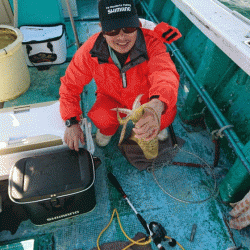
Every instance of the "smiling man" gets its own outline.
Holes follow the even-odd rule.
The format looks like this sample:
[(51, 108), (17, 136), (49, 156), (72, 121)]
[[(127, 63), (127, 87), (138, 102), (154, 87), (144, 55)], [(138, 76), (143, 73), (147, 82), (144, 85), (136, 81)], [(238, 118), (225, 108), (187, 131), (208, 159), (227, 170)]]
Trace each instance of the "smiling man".
[(166, 129), (174, 120), (176, 113), (176, 106), (179, 80), (179, 76), (164, 43), (164, 37), (166, 36), (169, 25), (162, 23), (155, 27), (154, 31), (141, 27), (141, 26), (133, 0), (100, 0), (98, 4), (101, 32), (94, 35), (88, 39), (76, 53), (68, 67), (65, 76), (61, 78), (60, 97), (60, 110), (62, 118), (66, 121), (66, 129), (64, 139), (68, 146), (72, 149), (78, 150), (79, 144), (79, 140), (84, 144), (84, 139), (82, 131), (79, 125), (80, 116), (82, 112), (79, 105), (80, 97), (84, 87), (94, 78), (97, 88), (96, 95), (97, 93), (96, 101), (88, 115), (98, 129), (96, 136), (96, 141), (99, 146), (106, 146), (119, 127), (116, 112), (111, 110), (118, 107), (121, 108), (132, 109), (133, 104), (137, 96), (142, 95), (141, 104), (145, 104), (148, 108), (142, 117), (136, 124), (134, 130), (137, 138), (141, 138), (147, 140), (151, 140), (157, 136), (161, 140), (166, 139), (167, 135)]

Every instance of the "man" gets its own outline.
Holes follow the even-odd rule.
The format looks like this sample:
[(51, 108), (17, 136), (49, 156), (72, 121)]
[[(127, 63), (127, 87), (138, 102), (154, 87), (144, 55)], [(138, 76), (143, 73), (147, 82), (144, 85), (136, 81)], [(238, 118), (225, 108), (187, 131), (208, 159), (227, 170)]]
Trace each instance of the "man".
[(79, 105), (80, 97), (84, 87), (94, 78), (97, 88), (97, 94), (96, 101), (88, 115), (98, 129), (96, 136), (96, 143), (101, 146), (106, 146), (119, 127), (116, 112), (111, 110), (118, 107), (121, 108), (131, 109), (135, 100), (138, 95), (143, 94), (141, 104), (146, 104), (149, 108), (135, 125), (134, 131), (137, 137), (142, 139), (149, 140), (158, 136), (162, 139), (166, 138), (166, 129), (173, 121), (176, 114), (176, 106), (179, 81), (179, 76), (162, 40), (161, 33), (164, 33), (164, 29), (156, 27), (154, 32), (140, 27), (140, 22), (134, 5), (133, 0), (100, 0), (98, 5), (100, 22), (102, 32), (96, 34), (89, 38), (76, 53), (66, 71), (65, 76), (61, 78), (60, 97), (60, 111), (63, 120), (66, 120), (66, 129), (64, 139), (68, 146), (72, 149), (78, 150), (79, 144), (79, 140), (84, 144), (84, 137), (81, 129), (78, 123), (82, 112)]

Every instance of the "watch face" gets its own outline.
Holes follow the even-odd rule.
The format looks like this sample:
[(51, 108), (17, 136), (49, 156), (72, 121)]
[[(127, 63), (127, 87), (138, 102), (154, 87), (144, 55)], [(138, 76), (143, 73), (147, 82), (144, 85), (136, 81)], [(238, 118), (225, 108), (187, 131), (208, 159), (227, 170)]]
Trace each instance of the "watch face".
[(70, 124), (70, 120), (66, 120), (65, 125), (68, 127), (70, 127), (71, 123)]

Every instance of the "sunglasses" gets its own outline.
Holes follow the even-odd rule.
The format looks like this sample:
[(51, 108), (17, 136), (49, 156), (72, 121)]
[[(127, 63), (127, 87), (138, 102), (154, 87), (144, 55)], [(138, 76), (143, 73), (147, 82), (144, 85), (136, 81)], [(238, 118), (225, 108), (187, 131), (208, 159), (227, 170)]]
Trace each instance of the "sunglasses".
[(135, 32), (137, 29), (138, 28), (131, 27), (127, 27), (125, 28), (121, 28), (114, 30), (110, 31), (106, 32), (108, 31), (103, 31), (103, 34), (106, 35), (111, 36), (115, 36), (119, 34), (121, 30), (125, 33), (128, 34)]

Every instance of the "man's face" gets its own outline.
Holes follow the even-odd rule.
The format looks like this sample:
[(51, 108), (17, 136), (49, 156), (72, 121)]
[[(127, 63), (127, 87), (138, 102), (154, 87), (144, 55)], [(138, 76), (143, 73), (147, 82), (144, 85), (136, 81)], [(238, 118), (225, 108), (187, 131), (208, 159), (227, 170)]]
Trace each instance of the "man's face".
[(132, 33), (124, 33), (122, 29), (121, 29), (119, 34), (114, 36), (103, 35), (105, 38), (109, 46), (116, 51), (122, 54), (126, 53), (130, 51), (134, 45), (136, 41), (137, 35), (137, 30), (136, 30)]

